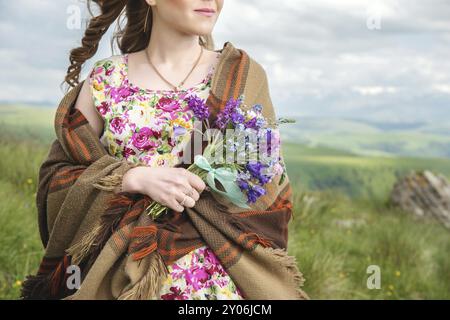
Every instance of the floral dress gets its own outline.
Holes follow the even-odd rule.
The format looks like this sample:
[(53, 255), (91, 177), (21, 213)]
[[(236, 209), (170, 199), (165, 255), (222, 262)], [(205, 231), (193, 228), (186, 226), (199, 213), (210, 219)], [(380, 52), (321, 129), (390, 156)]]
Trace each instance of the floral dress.
[[(208, 97), (215, 65), (211, 66), (206, 77), (199, 83), (193, 87), (176, 92), (172, 90), (153, 90), (139, 87), (130, 82), (128, 78), (128, 54), (113, 56), (97, 61), (88, 77), (96, 109), (104, 121), (104, 130), (100, 140), (110, 154), (120, 159), (124, 158), (131, 163), (142, 163), (152, 167), (159, 166), (174, 167), (181, 159), (183, 148), (189, 140), (194, 123), (194, 114), (191, 108), (192, 104), (201, 99), (205, 102)], [(203, 246), (185, 255), (168, 267), (169, 273), (159, 293), (159, 299), (165, 300), (224, 299), (244, 299), (242, 294), (225, 270), (212, 250), (207, 246)], [(221, 56), (218, 51), (217, 59)]]

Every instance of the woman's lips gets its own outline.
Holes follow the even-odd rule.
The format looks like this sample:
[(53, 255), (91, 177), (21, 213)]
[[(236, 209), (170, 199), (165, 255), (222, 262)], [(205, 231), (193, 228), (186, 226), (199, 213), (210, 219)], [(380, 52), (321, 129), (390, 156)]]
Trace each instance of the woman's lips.
[(199, 9), (197, 10), (193, 10), (196, 12), (202, 15), (210, 17), (214, 15), (215, 13), (216, 12), (212, 9)]

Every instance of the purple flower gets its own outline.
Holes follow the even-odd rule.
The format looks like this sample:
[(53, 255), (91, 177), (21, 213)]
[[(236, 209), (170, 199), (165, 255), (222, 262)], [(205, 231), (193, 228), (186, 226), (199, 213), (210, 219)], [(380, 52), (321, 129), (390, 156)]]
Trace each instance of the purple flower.
[(231, 115), (231, 120), (232, 120), (234, 124), (244, 123), (245, 119), (243, 115), (238, 112), (233, 112)]
[(248, 121), (244, 123), (245, 127), (245, 128), (256, 129), (257, 129), (257, 118), (253, 118)]
[(266, 137), (267, 147), (267, 151), (268, 155), (271, 155), (273, 139), (272, 140), (272, 132), (270, 128), (266, 130)]
[(266, 190), (260, 186), (259, 185), (255, 185), (248, 191), (247, 196), (250, 203), (255, 203), (258, 198), (266, 193)]
[(240, 178), (237, 182), (239, 187), (242, 191), (247, 191), (249, 189), (249, 185), (245, 180), (241, 179)]
[(215, 126), (220, 129), (225, 129), (228, 124), (231, 119), (232, 121), (232, 116), (236, 111), (236, 110), (240, 105), (242, 101), (240, 98), (236, 99), (230, 98), (226, 104), (225, 108), (223, 110), (218, 113), (217, 118), (215, 122)]
[(259, 181), (261, 185), (264, 185), (270, 181), (271, 177), (267, 175), (261, 174), (259, 177)]
[(189, 108), (193, 110), (195, 116), (201, 121), (202, 121), (208, 118), (210, 114), (208, 107), (205, 103), (203, 99), (200, 98), (196, 95), (192, 95), (188, 97), (188, 104)]
[(263, 168), (268, 166), (262, 164), (259, 162), (251, 162), (246, 165), (246, 168), (254, 178), (258, 179), (259, 183), (262, 185), (266, 184), (269, 180), (270, 182), (270, 177), (266, 175), (265, 175), (261, 172)]
[(258, 178), (260, 174), (262, 168), (262, 164), (258, 162), (250, 162), (246, 164), (246, 169), (250, 172), (253, 177)]

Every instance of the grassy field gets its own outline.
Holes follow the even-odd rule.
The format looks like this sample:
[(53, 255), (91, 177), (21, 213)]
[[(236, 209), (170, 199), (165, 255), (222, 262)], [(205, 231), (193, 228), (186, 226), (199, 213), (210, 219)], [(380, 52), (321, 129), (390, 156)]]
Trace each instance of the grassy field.
[[(396, 177), (414, 169), (430, 169), (450, 176), (450, 160), (401, 158), (363, 157), (327, 148), (315, 148), (285, 143), (284, 150), (289, 175), (295, 190), (294, 217), (290, 224), (288, 251), (297, 258), (300, 270), (304, 273), (306, 280), (304, 288), (313, 299), (450, 299), (450, 255), (450, 232), (433, 220), (418, 220), (388, 205), (387, 199)], [(48, 151), (48, 147), (53, 137), (53, 109), (19, 107), (21, 108), (0, 107), (0, 201), (0, 299), (17, 299), (22, 279), (28, 274), (35, 272), (43, 252), (38, 233), (36, 217), (35, 198), (38, 168)], [(381, 289), (369, 290), (366, 285), (368, 275), (365, 271), (369, 265), (378, 265), (381, 270)]]

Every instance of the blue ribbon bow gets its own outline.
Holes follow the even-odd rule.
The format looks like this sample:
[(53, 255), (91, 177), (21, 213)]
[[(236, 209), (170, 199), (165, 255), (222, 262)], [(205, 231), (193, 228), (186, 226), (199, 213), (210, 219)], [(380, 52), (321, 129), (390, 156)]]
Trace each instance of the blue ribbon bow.
[[(202, 155), (196, 155), (194, 159), (194, 163), (199, 167), (204, 170), (208, 172), (206, 179), (207, 184), (216, 192), (226, 197), (234, 204), (242, 208), (250, 209), (251, 207), (247, 205), (246, 198), (239, 187), (236, 182), (237, 178), (237, 171), (227, 167), (213, 168), (208, 161), (207, 158)], [(226, 191), (219, 190), (216, 186), (215, 180), (219, 181), (222, 185)]]

